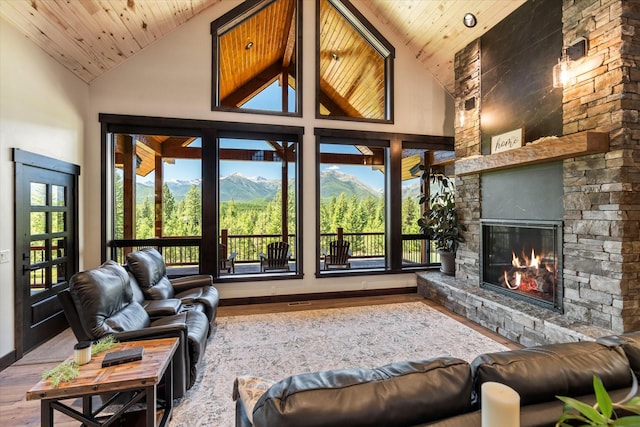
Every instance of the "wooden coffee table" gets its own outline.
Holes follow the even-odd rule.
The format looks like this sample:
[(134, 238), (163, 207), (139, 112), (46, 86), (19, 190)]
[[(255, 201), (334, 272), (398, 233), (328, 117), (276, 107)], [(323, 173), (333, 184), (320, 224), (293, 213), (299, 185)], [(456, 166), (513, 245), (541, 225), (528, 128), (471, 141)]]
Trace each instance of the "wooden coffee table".
[[(94, 426), (108, 425), (120, 417), (137, 402), (146, 396), (146, 426), (164, 426), (172, 413), (173, 393), (172, 358), (178, 346), (178, 337), (127, 342), (120, 343), (112, 349), (94, 356), (89, 363), (81, 366), (78, 378), (67, 382), (60, 383), (57, 387), (53, 387), (50, 380), (42, 380), (28, 391), (26, 395), (27, 400), (41, 399), (41, 427), (53, 427), (53, 413), (54, 409), (80, 421), (85, 425)], [(141, 360), (103, 368), (101, 366), (105, 353), (129, 349), (144, 346), (144, 354)], [(133, 392), (133, 397), (114, 414), (106, 416), (98, 415), (123, 392)], [(165, 381), (163, 415), (158, 425), (156, 416), (157, 406), (157, 387), (163, 377)], [(92, 406), (92, 396), (99, 394), (113, 394), (115, 395), (94, 412)], [(79, 397), (83, 399), (83, 413), (60, 402), (62, 400)]]

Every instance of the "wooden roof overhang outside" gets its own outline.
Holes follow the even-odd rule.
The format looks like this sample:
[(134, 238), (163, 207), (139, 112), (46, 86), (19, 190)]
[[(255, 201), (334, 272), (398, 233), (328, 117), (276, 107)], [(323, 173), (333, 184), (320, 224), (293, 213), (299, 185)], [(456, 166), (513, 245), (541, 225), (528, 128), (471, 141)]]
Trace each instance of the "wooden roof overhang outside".
[[(271, 2), (259, 3), (256, 11), (249, 9), (249, 17), (241, 21), (235, 20), (225, 24), (214, 21), (211, 28), (221, 25), (217, 30), (218, 50), (217, 91), (218, 105), (225, 107), (239, 107), (278, 79), (282, 88), (285, 100), (287, 86), (296, 87), (296, 0), (276, 0)], [(283, 108), (287, 104), (283, 100)]]
[(319, 53), (318, 92), (319, 112), (321, 116), (337, 116), (378, 120), (389, 120), (390, 95), (389, 82), (390, 65), (388, 59), (394, 55), (393, 47), (376, 32), (357, 11), (345, 3), (322, 0), (319, 4), (319, 24), (318, 45)]

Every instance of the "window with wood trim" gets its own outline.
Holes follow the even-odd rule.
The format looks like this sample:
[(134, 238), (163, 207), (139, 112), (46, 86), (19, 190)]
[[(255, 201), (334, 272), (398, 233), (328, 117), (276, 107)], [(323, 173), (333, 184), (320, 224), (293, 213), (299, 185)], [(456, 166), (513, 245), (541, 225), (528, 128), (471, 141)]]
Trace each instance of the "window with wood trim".
[(361, 13), (346, 0), (317, 0), (318, 20), (317, 29), (317, 113), (317, 117), (389, 122), (393, 121), (392, 100), (393, 65), (394, 48), (364, 17)]
[(436, 264), (439, 260), (435, 247), (420, 231), (418, 220), (426, 206), (419, 202), (429, 180), (423, 180), (423, 171), (444, 170), (445, 166), (453, 163), (452, 138), (405, 134), (392, 134), (373, 132), (315, 128), (317, 165), (317, 239), (318, 243), (317, 276), (366, 274), (419, 269)]
[(245, 2), (211, 23), (211, 32), (213, 40), (212, 99), (212, 110), (226, 110), (300, 115), (300, 83), (301, 67), (298, 51), (301, 41), (299, 28), (301, 0), (253, 0)]

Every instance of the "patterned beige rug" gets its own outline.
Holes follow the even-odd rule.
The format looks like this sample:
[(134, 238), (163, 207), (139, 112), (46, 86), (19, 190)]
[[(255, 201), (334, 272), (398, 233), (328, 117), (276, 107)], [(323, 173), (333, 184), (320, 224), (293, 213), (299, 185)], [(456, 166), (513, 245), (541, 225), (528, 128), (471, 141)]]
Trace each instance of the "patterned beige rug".
[(238, 375), (254, 375), (275, 380), (299, 373), (353, 367), (374, 367), (401, 360), (420, 360), (443, 356), (457, 357), (470, 361), (481, 353), (508, 350), (504, 346), (420, 302), (359, 307), (244, 316), (218, 317), (216, 330), (210, 339), (197, 382), (177, 404), (171, 423), (172, 427), (214, 426), (219, 427), (234, 427), (235, 403), (232, 399), (232, 385)]

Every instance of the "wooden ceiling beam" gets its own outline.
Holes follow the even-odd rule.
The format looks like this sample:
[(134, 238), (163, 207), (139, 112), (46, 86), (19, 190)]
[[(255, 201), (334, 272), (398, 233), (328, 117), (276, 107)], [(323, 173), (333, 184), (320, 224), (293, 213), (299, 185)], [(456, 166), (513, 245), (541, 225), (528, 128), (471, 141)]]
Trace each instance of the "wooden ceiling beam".
[(163, 152), (163, 158), (186, 159), (202, 159), (202, 151), (200, 147), (167, 147)]
[(293, 61), (293, 57), (295, 49), (296, 35), (296, 24), (295, 1), (291, 11), (291, 16), (289, 20), (289, 27), (285, 30), (287, 35), (286, 43), (284, 51), (282, 65), (283, 69), (287, 69)]
[(237, 89), (221, 100), (220, 105), (228, 107), (239, 107), (274, 81), (283, 71), (281, 62), (279, 61), (272, 64), (262, 71), (256, 74), (254, 78), (250, 80), (245, 84)]
[(356, 111), (342, 97), (325, 82), (321, 82), (320, 97), (320, 102), (326, 109), (330, 111), (330, 115), (357, 117), (362, 117), (359, 112)]

